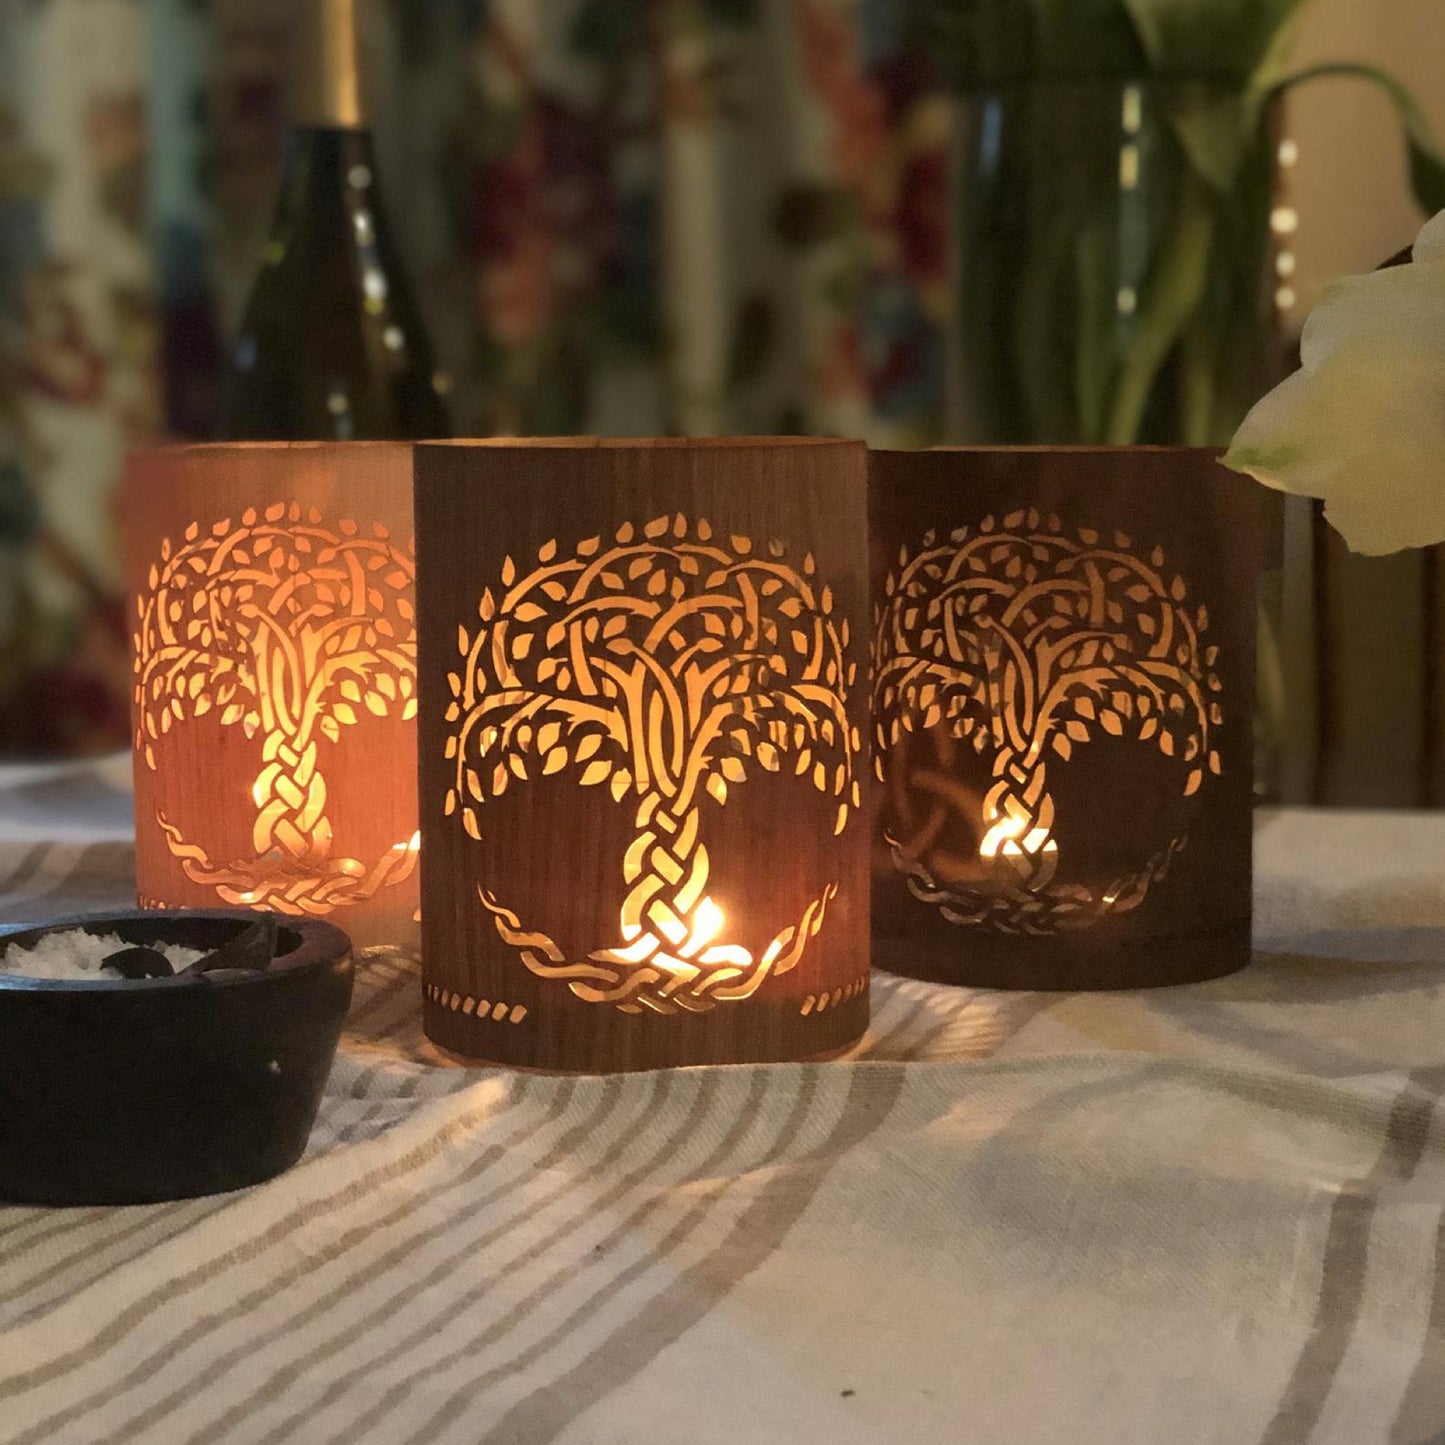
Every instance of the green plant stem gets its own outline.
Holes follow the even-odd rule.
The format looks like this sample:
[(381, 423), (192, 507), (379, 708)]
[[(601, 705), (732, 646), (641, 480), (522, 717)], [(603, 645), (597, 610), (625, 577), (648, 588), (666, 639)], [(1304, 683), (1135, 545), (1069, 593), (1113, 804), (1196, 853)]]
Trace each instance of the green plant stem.
[(1317, 65), (1284, 77), (1271, 84), (1265, 94), (1266, 99), (1279, 95), (1298, 85), (1322, 78), (1339, 77), (1364, 79), (1380, 87), (1394, 104), (1405, 134), (1412, 187), (1417, 201), (1428, 216), (1445, 208), (1445, 162), (1427, 117), (1406, 87), (1388, 73), (1369, 65), (1346, 62), (1331, 62)]
[[(1278, 625), (1262, 597), (1257, 606), (1257, 689), (1255, 716), (1256, 750), (1256, 791), (1275, 792), (1277, 780), (1270, 777), (1275, 768), (1274, 754), (1282, 747), (1288, 736), (1288, 691)], [(1267, 801), (1278, 801), (1277, 797), (1269, 797)]]
[(1195, 447), (1208, 446), (1213, 440), (1216, 399), (1216, 372), (1219, 348), (1217, 331), (1213, 319), (1204, 311), (1193, 319), (1184, 335), (1181, 350), (1181, 419), (1184, 445)]
[(1060, 393), (1068, 381), (1057, 355), (1057, 306), (1061, 274), (1072, 265), (1079, 218), (1074, 205), (1064, 205), (1045, 221), (1046, 233), (1033, 244), (1021, 279), (1015, 328), (1015, 347), (1030, 436), (1041, 442), (1060, 444), (1075, 440), (1068, 395)]
[(1106, 220), (1095, 217), (1086, 222), (1079, 236), (1076, 252), (1077, 280), (1075, 359), (1075, 386), (1078, 410), (1079, 440), (1089, 445), (1102, 442), (1114, 365), (1112, 337), (1117, 317), (1115, 292), (1108, 282), (1112, 257), (1110, 230)]
[(1112, 445), (1130, 445), (1137, 441), (1152, 389), (1162, 366), (1205, 295), (1214, 230), (1214, 214), (1205, 183), (1192, 171), (1185, 179), (1177, 215), (1153, 268), (1142, 304), (1134, 340), (1123, 361), (1110, 412), (1105, 440)]
[(955, 146), (966, 159), (957, 185), (955, 289), (962, 375), (959, 401), (964, 411), (953, 419), (959, 429), (954, 440), (995, 442), (1016, 439), (1019, 408), (1008, 349), (995, 343), (1009, 313), (1003, 299), (1017, 294), (1017, 254), (1008, 237), (987, 221), (1009, 206), (1008, 187), (1019, 187), (1028, 175), (1014, 151), (1012, 129), (1005, 129), (1002, 137), (1004, 153), (996, 170), (988, 173), (976, 167), (982, 106), (977, 98), (958, 115)]

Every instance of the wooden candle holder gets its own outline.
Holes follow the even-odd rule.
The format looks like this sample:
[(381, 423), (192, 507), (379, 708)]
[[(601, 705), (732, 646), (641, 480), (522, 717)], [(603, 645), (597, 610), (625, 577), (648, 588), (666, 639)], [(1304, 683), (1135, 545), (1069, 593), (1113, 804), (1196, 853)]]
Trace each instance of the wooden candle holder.
[(410, 447), (401, 443), (246, 444), (170, 448), (135, 455), (125, 477), (127, 605), (132, 637), (138, 892), (144, 907), (254, 907), (292, 916), (323, 917), (349, 931), (356, 943), (415, 943), (418, 847), (415, 783), (415, 644)]
[(1257, 489), (1218, 466), (1211, 452), (1144, 449), (943, 450), (874, 454), (871, 460), (874, 764), (880, 782), (874, 827), (874, 960), (892, 971), (943, 981), (997, 988), (1106, 989), (1178, 983), (1229, 974), (1250, 959), (1252, 752), (1256, 610)]
[(600, 442), (583, 440), (421, 445), (416, 460), (419, 582), (425, 1030), (434, 1041), (464, 1054), (522, 1066), (587, 1071), (810, 1057), (838, 1050), (861, 1036), (868, 1020), (868, 840), (859, 805), (866, 761), (866, 452), (860, 443), (798, 440)]

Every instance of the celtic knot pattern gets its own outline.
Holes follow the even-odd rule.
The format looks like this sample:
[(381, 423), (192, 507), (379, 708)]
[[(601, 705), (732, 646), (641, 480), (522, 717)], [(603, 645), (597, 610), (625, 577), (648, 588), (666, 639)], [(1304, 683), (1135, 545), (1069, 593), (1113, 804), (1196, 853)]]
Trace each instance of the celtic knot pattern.
[[(884, 837), (913, 894), (956, 923), (1037, 934), (1084, 929), (1140, 904), (1187, 840), (1183, 832), (1099, 887), (1062, 879), (1052, 782), (1078, 749), (1103, 736), (1136, 741), (1179, 763), (1181, 796), (1191, 798), (1222, 765), (1213, 737), (1222, 720), (1216, 646), (1207, 645), (1208, 609), (1189, 606), (1186, 582), (1167, 573), (1161, 548), (1141, 557), (1122, 531), (1107, 541), (1091, 528), (1067, 532), (1059, 518), (1022, 510), (939, 538), (926, 534), (916, 555), (902, 548), (877, 616), (873, 697), (877, 773), (891, 790)], [(967, 746), (990, 765), (991, 781), (981, 801), (954, 776), (958, 751)], [(978, 840), (975, 856), (960, 856), (940, 843), (951, 815), (964, 814)], [(913, 738), (933, 750), (932, 764), (917, 765), (909, 751)]]
[(419, 838), (401, 840), (374, 863), (338, 855), (328, 814), (323, 745), (335, 745), (360, 715), (415, 717), (414, 560), (376, 523), (367, 537), (351, 519), (328, 528), (318, 509), (282, 502), (203, 528), (194, 522), (176, 548), (166, 538), (137, 603), (133, 648), (136, 747), (150, 770), (157, 769), (156, 747), (171, 729), (215, 711), (223, 726), (239, 726), (247, 738), (261, 737), (261, 769), (250, 790), (256, 811), (250, 856), (219, 863), (161, 812), (156, 822), (188, 877), (231, 904), (260, 905), (288, 914), (324, 915), (339, 906), (358, 903), (409, 876), (416, 867)]
[(847, 658), (849, 623), (835, 620), (832, 590), (818, 580), (811, 554), (795, 571), (779, 541), (757, 547), (749, 537), (715, 538), (710, 525), (678, 514), (582, 541), (566, 556), (551, 539), (525, 574), (506, 558), (496, 595), (489, 588), (479, 600), (479, 627), (458, 632), (459, 670), (451, 674), (446, 755), (456, 769), (443, 806), (473, 839), (481, 840), (481, 807), (518, 783), (570, 769), (581, 787), (603, 788), (633, 809), (634, 837), (625, 854), (619, 911), (620, 940), (574, 960), (485, 886), (479, 891), (500, 936), (535, 975), (564, 981), (577, 997), (632, 1012), (698, 1012), (751, 996), (770, 977), (792, 970), (821, 928), (838, 884), (826, 880), (800, 917), (756, 951), (728, 938), (737, 931), (708, 893), (713, 873), (706, 818), (752, 775), (789, 770), (835, 803), (834, 830), (841, 835), (861, 800), (854, 762), (863, 740), (846, 715), (857, 666)]

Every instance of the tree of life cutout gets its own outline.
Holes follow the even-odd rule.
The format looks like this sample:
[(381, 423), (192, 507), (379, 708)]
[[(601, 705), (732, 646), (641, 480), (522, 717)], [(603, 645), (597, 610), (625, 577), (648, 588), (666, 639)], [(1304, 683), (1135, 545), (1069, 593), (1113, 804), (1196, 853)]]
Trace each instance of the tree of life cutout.
[(325, 915), (338, 906), (357, 904), (409, 876), (416, 866), (420, 835), (398, 841), (376, 862), (338, 855), (328, 814), (323, 744), (336, 745), (361, 708), (377, 717), (415, 717), (414, 559), (377, 523), (365, 537), (353, 520), (326, 527), (318, 510), (292, 502), (218, 521), (207, 531), (192, 522), (177, 549), (166, 539), (137, 604), (137, 626), (133, 638), (137, 746), (151, 771), (157, 768), (155, 745), (174, 728), (216, 710), (221, 723), (261, 737), (261, 768), (250, 789), (255, 809), (251, 856), (217, 862), (159, 810), (156, 821), (187, 876), (231, 904), (260, 905), (291, 915)]
[(705, 794), (721, 808), (751, 773), (790, 770), (835, 803), (834, 832), (841, 835), (861, 798), (854, 762), (863, 740), (846, 715), (857, 666), (847, 659), (849, 623), (834, 619), (832, 590), (818, 581), (812, 555), (795, 571), (778, 541), (759, 548), (745, 536), (715, 539), (710, 524), (673, 515), (581, 542), (568, 557), (550, 539), (525, 574), (507, 557), (496, 596), (490, 588), (480, 598), (478, 630), (459, 629), (460, 672), (451, 673), (446, 754), (456, 769), (444, 806), (479, 841), (482, 805), (530, 777), (571, 770), (579, 787), (604, 788), (634, 811), (634, 832), (618, 883), (619, 937), (574, 960), (483, 885), (478, 889), (500, 935), (533, 974), (566, 982), (575, 996), (630, 1012), (700, 1012), (753, 995), (769, 977), (791, 970), (820, 929), (839, 882), (823, 879), (802, 915), (755, 952), (729, 939), (738, 929), (708, 895), (713, 867), (701, 803)]
[[(1140, 558), (1127, 534), (1116, 533), (1111, 545), (1089, 528), (1068, 534), (1059, 519), (1030, 509), (955, 531), (941, 543), (929, 532), (915, 556), (902, 548), (877, 618), (873, 693), (877, 773), (892, 795), (883, 830), (894, 862), (914, 894), (955, 923), (1040, 934), (1083, 929), (1139, 905), (1187, 839), (1184, 832), (1100, 888), (1056, 880), (1060, 862), (1051, 781), (1080, 748), (1103, 736), (1137, 741), (1180, 763), (1182, 796), (1191, 798), (1221, 766), (1213, 735), (1222, 721), (1216, 647), (1205, 643), (1208, 609), (1188, 606), (1185, 580), (1166, 575), (1162, 549)], [(991, 769), (983, 805), (949, 776), (948, 762), (959, 746), (972, 746)], [(972, 810), (979, 840), (976, 857), (961, 858), (935, 847), (952, 810)], [(910, 734), (932, 742), (940, 766), (889, 774)], [(899, 805), (905, 785), (930, 795), (926, 817)]]

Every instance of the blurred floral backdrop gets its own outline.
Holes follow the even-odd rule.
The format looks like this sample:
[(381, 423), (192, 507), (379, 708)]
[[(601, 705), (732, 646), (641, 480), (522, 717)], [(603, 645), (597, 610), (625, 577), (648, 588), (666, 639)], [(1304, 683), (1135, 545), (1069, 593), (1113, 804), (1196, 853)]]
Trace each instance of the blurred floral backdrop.
[[(369, 39), (385, 193), (453, 387), (459, 433), (826, 432), (921, 444), (937, 437), (943, 400), (947, 108), (930, 59), (918, 0), (376, 0)], [(220, 360), (269, 220), (285, 107), (291, 0), (0, 0), (0, 754), (100, 750), (126, 741), (125, 639), (118, 594), (117, 468), (130, 445), (209, 434)]]

